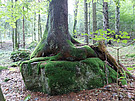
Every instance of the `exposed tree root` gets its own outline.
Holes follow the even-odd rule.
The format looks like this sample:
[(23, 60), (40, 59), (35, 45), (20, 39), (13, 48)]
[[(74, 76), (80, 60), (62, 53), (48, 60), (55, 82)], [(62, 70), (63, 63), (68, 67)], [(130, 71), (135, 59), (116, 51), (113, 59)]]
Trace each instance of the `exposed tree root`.
[(89, 46), (93, 49), (94, 49), (94, 50), (97, 54), (100, 59), (104, 61), (106, 60), (110, 63), (108, 64), (112, 64), (111, 65), (114, 69), (115, 70), (117, 71), (118, 70), (121, 74), (125, 72), (123, 71), (126, 71), (126, 73), (130, 78), (135, 80), (135, 76), (130, 73), (126, 68), (127, 67), (125, 67), (121, 64), (116, 61), (107, 50), (105, 44), (103, 42), (99, 42), (99, 43), (98, 47), (93, 46)]

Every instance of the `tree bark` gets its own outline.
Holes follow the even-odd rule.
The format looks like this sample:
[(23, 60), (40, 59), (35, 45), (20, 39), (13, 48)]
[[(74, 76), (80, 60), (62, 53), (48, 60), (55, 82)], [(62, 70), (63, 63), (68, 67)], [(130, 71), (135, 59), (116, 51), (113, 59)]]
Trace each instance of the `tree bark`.
[[(15, 36), (14, 38), (14, 28), (12, 28), (12, 39), (13, 47), (13, 51), (15, 51), (15, 45), (14, 42), (15, 44), (14, 40)], [(10, 1), (13, 3), (13, 0)], [(13, 9), (13, 4), (12, 7)]]
[(0, 101), (5, 101), (1, 88), (1, 84), (0, 87)]
[(85, 34), (85, 44), (86, 42), (88, 45), (88, 11), (87, 0), (84, 0), (84, 21), (85, 29), (85, 33), (86, 35), (87, 34), (86, 36)]
[[(18, 50), (18, 36), (17, 31), (18, 33), (17, 28), (17, 21), (16, 19), (15, 26), (16, 26), (15, 31), (15, 50)], [(17, 2), (17, 0), (14, 1)]]
[(115, 34), (118, 35), (119, 34), (120, 26), (120, 1), (118, 0), (116, 3), (115, 18)]
[(36, 13), (34, 11), (34, 41), (36, 41), (36, 27), (35, 29), (36, 25)]
[[(34, 51), (31, 56), (31, 58), (36, 57), (42, 57), (56, 55), (60, 53), (61, 55), (61, 59), (68, 60), (80, 60), (87, 57), (94, 56), (92, 57), (96, 56), (93, 52), (93, 54), (87, 51), (86, 47), (81, 48), (77, 48), (73, 47), (72, 43), (78, 43), (77, 41), (72, 38), (68, 31), (68, 9), (67, 0), (52, 0), (50, 3), (49, 9), (49, 13), (47, 23), (46, 29), (44, 35), (44, 36), (39, 44)], [(78, 51), (79, 49), (80, 53), (80, 54), (84, 54), (84, 57), (78, 57), (74, 52)], [(47, 34), (47, 39), (46, 37)]]
[(74, 34), (76, 34), (76, 31), (77, 19), (78, 8), (79, 0), (75, 0), (75, 6), (74, 15), (74, 19), (73, 32), (74, 35), (73, 36), (74, 38), (78, 37)]
[(88, 14), (89, 22), (89, 35), (91, 31), (91, 26), (90, 21), (91, 19), (90, 14), (91, 16), (90, 7), (91, 2), (89, 2), (89, 16)]
[[(96, 2), (93, 1), (95, 0), (92, 0), (92, 4), (93, 16), (93, 32), (95, 32), (97, 29), (97, 23), (96, 10)], [(94, 41), (93, 39), (93, 43), (96, 43), (95, 39)], [(92, 33), (94, 34), (92, 35), (96, 35), (96, 33)]]
[[(24, 25), (24, 14), (23, 16), (23, 47), (25, 50), (25, 38)], [(24, 8), (23, 6), (23, 10), (24, 12)]]
[[(38, 15), (38, 43), (41, 39), (42, 37), (42, 33), (41, 22), (41, 18), (39, 13)], [(40, 0), (37, 1), (40, 3)], [(40, 14), (40, 9), (39, 12)]]
[(108, 2), (103, 2), (103, 30), (106, 31), (107, 31), (108, 28), (109, 30), (109, 24), (108, 11)]

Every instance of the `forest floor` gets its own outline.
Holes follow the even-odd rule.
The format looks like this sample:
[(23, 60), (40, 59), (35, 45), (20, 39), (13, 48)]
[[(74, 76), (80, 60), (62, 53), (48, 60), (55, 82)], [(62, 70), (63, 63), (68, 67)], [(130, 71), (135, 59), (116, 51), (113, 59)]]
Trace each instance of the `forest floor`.
[[(26, 90), (22, 77), (20, 72), (19, 67), (10, 67), (10, 66), (13, 62), (9, 58), (12, 51), (12, 44), (9, 40), (7, 43), (7, 41), (3, 43), (3, 47), (1, 48), (0, 46), (0, 66), (6, 66), (9, 68), (5, 70), (2, 70), (0, 73), (0, 82), (3, 93), (6, 100), (7, 101), (24, 101), (25, 97), (26, 98), (30, 99), (25, 101), (119, 101), (135, 101), (135, 81), (129, 80), (128, 78), (128, 85), (121, 86), (117, 86), (117, 84), (116, 83), (110, 84), (98, 89), (88, 90), (84, 90), (76, 93), (70, 92), (72, 93), (56, 96), (49, 96), (49, 95), (38, 92), (32, 92), (28, 90)], [(120, 51), (120, 61), (127, 67), (135, 67), (135, 58), (133, 57), (127, 57), (126, 55), (134, 53), (135, 55), (135, 46), (128, 46), (130, 47), (126, 47)], [(111, 49), (113, 48), (108, 48), (108, 50), (116, 59), (116, 50)], [(130, 72), (134, 74), (135, 74), (135, 70), (134, 70)]]

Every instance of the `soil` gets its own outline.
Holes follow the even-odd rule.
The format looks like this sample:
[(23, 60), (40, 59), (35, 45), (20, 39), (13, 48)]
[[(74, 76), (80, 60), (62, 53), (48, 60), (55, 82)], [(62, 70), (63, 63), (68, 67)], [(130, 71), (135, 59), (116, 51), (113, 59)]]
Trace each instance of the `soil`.
[[(115, 83), (106, 85), (103, 87), (98, 89), (88, 90), (84, 90), (77, 92), (76, 93), (72, 92), (71, 93), (57, 96), (52, 96), (38, 92), (33, 92), (26, 89), (20, 72), (19, 67), (11, 67), (9, 66), (12, 62), (9, 57), (12, 50), (12, 44), (10, 41), (8, 42), (3, 43), (3, 48), (0, 48), (0, 65), (5, 66), (5, 65), (8, 66), (8, 69), (0, 71), (0, 82), (3, 93), (6, 100), (7, 101), (24, 101), (25, 98), (29, 96), (30, 97), (29, 100), (25, 100), (28, 101), (119, 101), (135, 101), (135, 81), (128, 79), (128, 85), (120, 86), (119, 86)], [(135, 59), (133, 58), (128, 58), (124, 55), (127, 55), (125, 54), (121, 56), (121, 60), (124, 64), (125, 66), (130, 67), (128, 66), (133, 66), (134, 63), (135, 65)], [(132, 73), (135, 74), (135, 70), (133, 70)]]

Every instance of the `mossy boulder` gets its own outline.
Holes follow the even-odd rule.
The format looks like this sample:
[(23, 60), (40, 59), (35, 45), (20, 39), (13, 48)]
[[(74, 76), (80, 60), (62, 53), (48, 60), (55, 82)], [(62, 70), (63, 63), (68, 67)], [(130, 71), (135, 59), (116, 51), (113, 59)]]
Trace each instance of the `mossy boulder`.
[(111, 83), (115, 82), (117, 77), (117, 73), (111, 68), (112, 67), (106, 66), (106, 71), (105, 70), (105, 63), (101, 60), (98, 58), (87, 58), (87, 59), (79, 61), (72, 61), (74, 62), (68, 61), (46, 61), (34, 62), (30, 61), (24, 62), (21, 64), (21, 72), (27, 89), (35, 91), (39, 91), (53, 95), (64, 94), (70, 92), (74, 92), (79, 91), (85, 89), (90, 89), (102, 87), (106, 84), (106, 74), (105, 72), (107, 72), (108, 78), (108, 82)]

